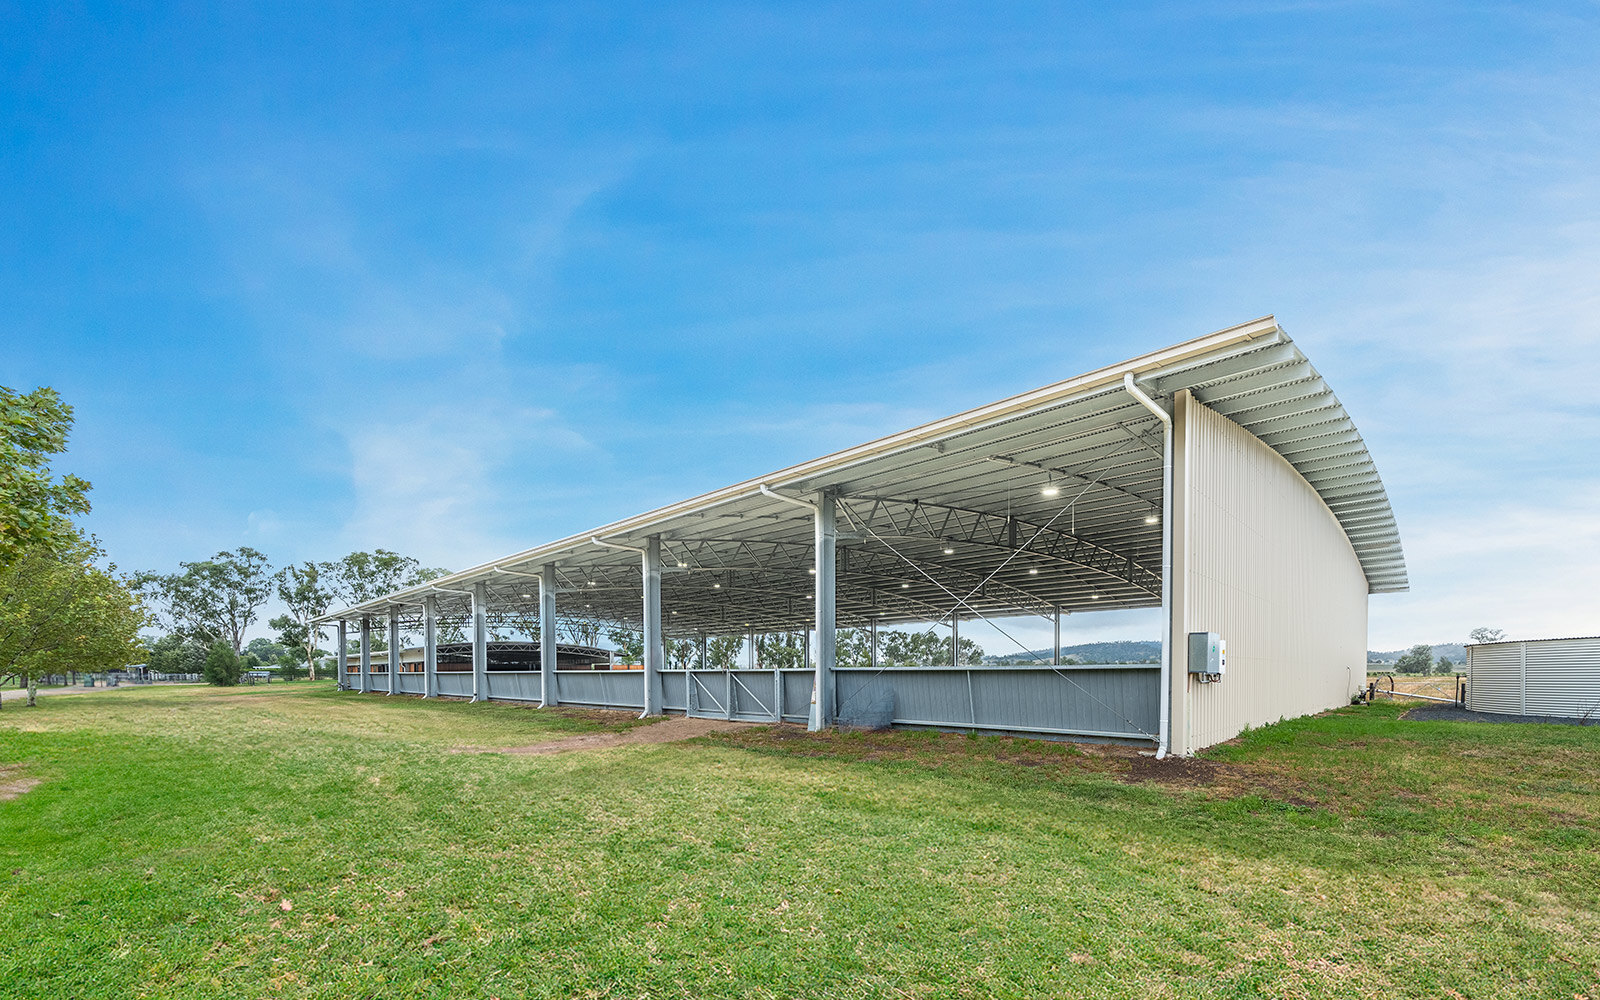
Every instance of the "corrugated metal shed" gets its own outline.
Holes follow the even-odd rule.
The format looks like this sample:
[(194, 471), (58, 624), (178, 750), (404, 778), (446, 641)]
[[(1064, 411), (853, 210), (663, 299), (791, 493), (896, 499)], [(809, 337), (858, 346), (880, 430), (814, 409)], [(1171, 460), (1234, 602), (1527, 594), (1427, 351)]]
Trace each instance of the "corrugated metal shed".
[(1470, 710), (1506, 714), (1535, 715), (1568, 718), (1592, 718), (1600, 716), (1600, 637), (1515, 641), (1471, 645), (1467, 646), (1468, 679), (1467, 706)]
[(1273, 318), (1267, 317), (643, 514), (585, 531), (326, 616), (348, 620), (396, 608), (413, 617), (427, 596), (437, 599), (441, 616), (466, 616), (470, 586), (486, 585), (489, 606), (500, 619), (537, 621), (537, 568), (555, 564), (561, 617), (640, 627), (640, 571), (636, 555), (593, 545), (591, 536), (632, 544), (659, 535), (666, 569), (661, 585), (664, 633), (671, 636), (800, 630), (812, 625), (813, 524), (810, 514), (762, 492), (763, 486), (798, 498), (826, 491), (838, 497), (837, 619), (841, 627), (948, 619), (957, 607), (950, 594), (970, 594), (959, 607), (959, 618), (1155, 606), (1161, 600), (1161, 424), (1122, 387), (1125, 372), (1147, 393), (1167, 403), (1182, 389), (1263, 441), (1310, 483), (1349, 539), (1371, 592), (1403, 591), (1408, 584), (1396, 523), (1381, 481), (1358, 431), (1331, 389)]

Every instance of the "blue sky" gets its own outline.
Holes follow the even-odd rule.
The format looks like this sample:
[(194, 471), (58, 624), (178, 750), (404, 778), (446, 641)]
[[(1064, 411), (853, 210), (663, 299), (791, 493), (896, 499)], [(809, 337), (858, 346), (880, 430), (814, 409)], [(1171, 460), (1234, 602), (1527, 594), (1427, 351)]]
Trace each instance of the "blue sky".
[[(92, 527), (124, 568), (162, 568), (247, 543), (282, 563), (383, 545), (453, 569), (1267, 313), (1275, 313), (1331, 382), (1365, 434), (1392, 495), (1411, 567), (1412, 593), (1371, 599), (1371, 646), (1456, 640), (1481, 623), (1527, 637), (1600, 632), (1600, 210), (1600, 7), (1240, 3), (1134, 6), (1097, 14), (1068, 5), (561, 5), (398, 12), (283, 4), (186, 10), (0, 8), (0, 384), (57, 386), (77, 408), (78, 428), (65, 467), (95, 483)], [(1148, 616), (1085, 625), (1078, 639), (1155, 633)]]

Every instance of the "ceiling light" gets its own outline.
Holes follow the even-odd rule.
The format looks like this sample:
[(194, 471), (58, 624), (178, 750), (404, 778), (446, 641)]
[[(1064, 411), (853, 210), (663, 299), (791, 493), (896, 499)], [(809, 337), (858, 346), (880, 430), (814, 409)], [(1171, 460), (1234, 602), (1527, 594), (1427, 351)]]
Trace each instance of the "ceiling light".
[(910, 589), (910, 583), (901, 583), (901, 589)]
[(808, 599), (813, 599), (814, 595), (810, 593), (809, 593), (804, 596)]
[(807, 570), (809, 575), (816, 575), (816, 571), (814, 567)]
[(1061, 489), (1053, 481), (1047, 479), (1046, 483), (1040, 490), (1041, 495), (1047, 498), (1053, 498), (1059, 495)]
[(520, 595), (523, 599), (528, 599), (532, 597), (532, 595), (528, 593), (524, 593)]
[(713, 583), (713, 588), (716, 589), (721, 589), (722, 585), (719, 583)]
[(592, 587), (597, 585), (597, 582), (593, 580), (589, 580), (591, 581), (588, 581), (588, 585)]
[(687, 562), (683, 561), (679, 561), (676, 565), (680, 568), (687, 568), (688, 566)]
[(948, 555), (953, 555), (955, 551), (952, 547), (946, 546), (943, 550), (943, 554)]
[(1099, 601), (1101, 595), (1095, 594), (1091, 594), (1091, 600)]
[(1028, 571), (1029, 575), (1038, 575), (1038, 568), (1029, 568)]

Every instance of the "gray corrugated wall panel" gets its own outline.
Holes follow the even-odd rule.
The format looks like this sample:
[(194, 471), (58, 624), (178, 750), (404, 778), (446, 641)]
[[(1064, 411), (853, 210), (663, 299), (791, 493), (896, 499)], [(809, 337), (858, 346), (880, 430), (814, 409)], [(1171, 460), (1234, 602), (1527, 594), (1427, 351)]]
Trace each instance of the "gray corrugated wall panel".
[(1572, 717), (1593, 717), (1600, 714), (1600, 638), (1529, 641), (1525, 643), (1526, 685), (1526, 713)]
[(660, 675), (663, 692), (662, 707), (664, 711), (682, 712), (686, 711), (685, 690), (686, 675), (684, 671), (663, 671)]
[(1469, 675), (1467, 707), (1474, 711), (1508, 714), (1522, 714), (1521, 647), (1516, 643), (1468, 647)]
[(438, 691), (442, 696), (470, 697), (472, 693), (472, 676), (470, 672), (462, 672), (451, 671), (437, 673)]
[(643, 671), (575, 671), (558, 671), (557, 690), (562, 703), (595, 707), (643, 710)]
[(785, 720), (808, 722), (815, 681), (814, 671), (809, 669), (787, 669), (782, 671), (784, 690), (784, 704)]
[(401, 671), (398, 676), (401, 693), (412, 694), (423, 694), (423, 674), (413, 672)]
[(539, 701), (541, 697), (541, 675), (535, 671), (489, 671), (488, 676), (488, 694), (491, 699), (517, 701)]
[(892, 692), (895, 723), (1007, 731), (1150, 737), (1157, 729), (1159, 670), (1151, 665), (1047, 669), (1027, 668), (851, 668), (837, 671), (841, 714), (847, 714), (852, 701), (876, 698), (880, 692)]
[(773, 675), (770, 669), (732, 670), (735, 682), (732, 686), (733, 692), (733, 718), (749, 721), (773, 721)]

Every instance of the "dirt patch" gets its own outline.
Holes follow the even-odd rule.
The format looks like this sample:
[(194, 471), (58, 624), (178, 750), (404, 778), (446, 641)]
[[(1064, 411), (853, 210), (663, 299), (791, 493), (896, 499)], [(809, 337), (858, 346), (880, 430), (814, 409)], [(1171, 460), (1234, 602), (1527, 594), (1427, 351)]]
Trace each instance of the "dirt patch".
[(1468, 710), (1454, 705), (1430, 704), (1411, 709), (1403, 715), (1402, 719), (1413, 721), (1431, 721), (1550, 724), (1584, 726), (1589, 725), (1600, 725), (1600, 715), (1584, 717), (1567, 717), (1489, 713)]
[(0, 802), (14, 799), (29, 791), (40, 784), (40, 779), (26, 776), (16, 767), (8, 768), (0, 767)]
[(511, 755), (541, 755), (624, 746), (670, 743), (755, 726), (760, 724), (711, 719), (674, 717), (661, 722), (617, 732), (585, 733), (537, 744), (505, 748), (463, 748), (462, 752), (499, 753)]
[(794, 756), (865, 762), (898, 761), (938, 769), (997, 763), (1062, 774), (1097, 774), (1128, 784), (1154, 784), (1177, 789), (1191, 789), (1222, 797), (1258, 796), (1300, 807), (1328, 805), (1291, 773), (1260, 766), (1175, 756), (1158, 761), (1148, 749), (1123, 744), (1057, 742), (1006, 736), (991, 736), (973, 739), (963, 734), (918, 732), (810, 733), (799, 726), (764, 726), (717, 737), (731, 745)]

